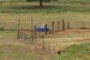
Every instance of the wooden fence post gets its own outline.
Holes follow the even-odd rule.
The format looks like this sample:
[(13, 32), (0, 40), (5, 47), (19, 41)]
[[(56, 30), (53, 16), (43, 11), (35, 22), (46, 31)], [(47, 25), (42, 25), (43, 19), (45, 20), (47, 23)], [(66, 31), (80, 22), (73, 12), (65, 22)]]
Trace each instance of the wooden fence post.
[(54, 20), (52, 23), (52, 33), (54, 33)]
[(20, 39), (20, 20), (19, 18), (18, 24), (17, 35), (17, 39)]
[(62, 23), (62, 31), (66, 30), (65, 29), (65, 22), (63, 18)]
[[(45, 35), (47, 35), (47, 29), (45, 32)], [(47, 28), (47, 24), (45, 24), (45, 28)]]
[(35, 42), (37, 40), (37, 36), (36, 25), (34, 27), (34, 35), (35, 37), (34, 36)]
[(33, 44), (34, 40), (34, 37), (33, 34), (34, 36), (33, 31), (33, 18), (31, 18), (31, 40)]

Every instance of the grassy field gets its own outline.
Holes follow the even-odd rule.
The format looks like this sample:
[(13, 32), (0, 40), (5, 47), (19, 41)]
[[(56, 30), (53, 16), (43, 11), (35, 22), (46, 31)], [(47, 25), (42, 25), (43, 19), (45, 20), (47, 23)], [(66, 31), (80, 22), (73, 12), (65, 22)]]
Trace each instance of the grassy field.
[[(66, 25), (65, 25), (66, 27), (68, 22), (70, 23), (70, 27), (75, 28), (79, 28), (83, 27), (83, 22), (85, 23), (85, 27), (90, 28), (90, 0), (59, 0), (56, 2), (43, 3), (44, 6), (43, 7), (39, 7), (39, 3), (37, 2), (31, 2), (29, 3), (24, 0), (0, 0), (0, 29), (4, 28), (5, 30), (10, 29), (17, 29), (18, 22), (19, 18), (21, 21), (20, 26), (21, 30), (22, 28), (26, 29), (30, 29), (31, 27), (31, 18), (33, 18), (33, 24), (37, 26), (39, 26), (47, 23), (49, 28), (51, 29), (51, 24), (53, 20), (55, 23), (55, 29), (57, 29), (57, 21), (60, 21), (60, 29), (62, 29), (62, 22), (61, 22), (64, 18)], [(69, 60), (67, 59), (76, 60), (88, 60), (90, 59), (89, 56), (90, 51), (89, 46), (90, 44), (79, 45), (85, 43), (89, 43), (90, 38), (90, 32), (89, 30), (84, 32), (82, 31), (74, 30), (76, 31), (68, 30), (64, 32), (57, 32), (61, 34), (57, 34), (57, 33), (50, 35), (46, 35), (50, 38), (45, 38), (45, 43), (47, 46), (50, 42), (51, 46), (51, 47), (55, 47), (57, 52), (57, 50), (62, 50), (64, 51), (61, 56), (57, 55), (54, 60), (60, 60), (58, 59), (65, 60)], [(44, 58), (40, 54), (32, 53), (32, 51), (29, 43), (25, 43), (25, 42), (21, 40), (17, 40), (16, 37), (16, 31), (0, 31), (0, 59), (3, 60), (46, 60), (41, 58)], [(35, 51), (38, 49), (34, 49)], [(74, 45), (75, 46), (73, 46), (70, 45)], [(71, 47), (70, 47), (68, 46), (72, 46)]]
[(1, 8), (0, 11), (2, 13), (39, 13), (44, 14), (42, 13), (46, 14), (57, 13), (72, 12), (90, 12), (90, 7), (89, 9), (90, 6), (88, 5), (79, 5), (75, 4), (77, 5), (73, 4), (57, 4), (56, 2), (54, 6), (54, 3), (46, 3), (45, 2), (44, 7), (40, 7), (42, 8), (38, 7), (38, 3), (35, 3), (35, 6), (32, 2), (31, 4), (29, 3), (19, 3), (15, 4), (9, 3), (11, 4), (2, 5), (0, 8)]
[(31, 44), (27, 43), (28, 44), (24, 43), (24, 41), (17, 40), (16, 37), (16, 33), (12, 31), (8, 32), (8, 31), (1, 32), (0, 30), (0, 59), (3, 60), (42, 60), (41, 56), (33, 53), (31, 50), (30, 45)]
[(65, 49), (64, 51), (61, 55), (57, 55), (55, 58), (55, 59), (52, 60), (90, 60), (90, 56), (89, 58), (90, 54), (90, 44), (82, 44), (80, 45), (73, 45)]
[[(17, 40), (16, 37), (16, 32), (12, 31), (1, 31), (0, 34), (0, 59), (5, 60), (5, 59), (8, 60), (17, 60), (15, 59), (20, 60), (31, 60), (29, 59), (34, 60), (42, 60), (43, 58), (44, 57), (40, 55), (42, 54), (33, 53), (30, 46), (32, 45), (29, 43), (29, 40), (27, 44), (24, 40)], [(62, 51), (66, 49), (68, 47), (74, 45), (78, 45), (86, 43), (89, 43), (90, 37), (89, 38), (90, 34), (90, 31), (88, 30), (69, 30), (65, 32), (60, 32), (58, 36), (57, 33), (48, 35), (49, 36), (45, 36), (48, 37), (44, 39), (45, 43), (45, 46), (48, 46), (50, 42), (51, 50), (54, 46), (56, 51), (61, 50)], [(59, 59), (59, 55), (57, 56), (55, 57), (57, 57), (56, 60)], [(40, 42), (41, 39), (37, 40)], [(73, 46), (72, 50), (74, 48)], [(34, 50), (37, 51), (39, 50)], [(66, 59), (68, 59), (67, 57)], [(63, 53), (62, 54), (63, 56)], [(74, 57), (73, 58), (74, 60)]]
[(53, 20), (55, 23), (55, 27), (56, 25), (55, 30), (57, 27), (57, 21), (60, 21), (60, 27), (62, 27), (62, 20), (64, 19), (66, 23), (66, 27), (67, 26), (67, 22), (69, 22), (71, 27), (74, 28), (81, 28), (83, 24), (83, 21), (85, 23), (85, 27), (86, 27), (90, 28), (90, 24), (88, 23), (90, 23), (89, 18), (90, 20), (90, 14), (88, 13), (77, 13), (65, 12), (67, 13), (57, 14), (1, 14), (0, 17), (0, 27), (2, 27), (6, 29), (16, 29), (17, 27), (18, 22), (19, 18), (21, 19), (21, 23), (20, 28), (28, 29), (31, 28), (31, 16), (33, 19), (33, 24), (39, 26), (43, 24), (48, 24), (48, 28), (49, 26), (51, 29), (51, 24)]
[(68, 0), (62, 0), (64, 1), (60, 0), (56, 1), (58, 2), (53, 2), (43, 3), (44, 6), (43, 7), (39, 7), (39, 3), (37, 2), (31, 2), (29, 3), (22, 0), (18, 1), (19, 0), (12, 1), (14, 0), (3, 0), (5, 1), (1, 0), (0, 1), (1, 2), (0, 6), (1, 4), (0, 9), (0, 13), (15, 13), (13, 14), (20, 13), (39, 13), (44, 14), (42, 13), (47, 14), (57, 13), (72, 12), (90, 12), (90, 8), (88, 7), (90, 7), (89, 3), (90, 1), (88, 0), (70, 0), (66, 1)]
[(31, 2), (29, 3), (24, 1), (26, 0), (19, 0), (21, 1), (15, 0), (16, 1), (10, 0), (0, 0), (1, 5), (0, 8), (0, 24), (1, 22), (0, 26), (2, 29), (2, 27), (6, 29), (10, 28), (15, 29), (17, 28), (18, 19), (20, 18), (21, 20), (21, 28), (30, 28), (31, 17), (33, 17), (34, 23), (34, 25), (40, 26), (38, 25), (46, 24), (46, 22), (49, 26), (50, 28), (51, 26), (51, 22), (54, 21), (55, 21), (55, 25), (58, 20), (62, 21), (60, 20), (65, 19), (66, 23), (69, 22), (70, 22), (71, 27), (74, 28), (78, 27), (81, 28), (82, 26), (82, 22), (85, 22), (85, 26), (89, 28), (90, 28), (89, 21), (90, 23), (89, 19), (90, 19), (89, 15), (90, 17), (90, 10), (89, 6), (90, 8), (89, 0), (67, 0), (69, 1), (63, 0), (64, 1), (60, 0), (59, 0), (56, 2), (43, 3), (44, 5), (44, 7), (39, 7), (38, 4), (40, 3), (36, 2)]

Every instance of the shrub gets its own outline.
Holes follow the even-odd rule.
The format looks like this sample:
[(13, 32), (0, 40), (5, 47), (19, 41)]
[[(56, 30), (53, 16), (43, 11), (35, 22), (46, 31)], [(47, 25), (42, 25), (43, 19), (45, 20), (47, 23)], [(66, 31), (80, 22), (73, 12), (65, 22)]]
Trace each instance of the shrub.
[(0, 31), (4, 31), (6, 29), (4, 27), (0, 27)]

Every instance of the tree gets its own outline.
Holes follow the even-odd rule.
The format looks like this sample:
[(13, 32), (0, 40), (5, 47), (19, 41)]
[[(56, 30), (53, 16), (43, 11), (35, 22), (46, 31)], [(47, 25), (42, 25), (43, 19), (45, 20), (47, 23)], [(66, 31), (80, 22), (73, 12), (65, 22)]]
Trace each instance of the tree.
[(40, 4), (40, 7), (44, 6), (42, 4), (43, 0), (39, 0)]
[(28, 2), (36, 1), (37, 3), (39, 1), (39, 6), (42, 7), (43, 6), (43, 2), (48, 2), (53, 1), (54, 2), (59, 0), (26, 0)]

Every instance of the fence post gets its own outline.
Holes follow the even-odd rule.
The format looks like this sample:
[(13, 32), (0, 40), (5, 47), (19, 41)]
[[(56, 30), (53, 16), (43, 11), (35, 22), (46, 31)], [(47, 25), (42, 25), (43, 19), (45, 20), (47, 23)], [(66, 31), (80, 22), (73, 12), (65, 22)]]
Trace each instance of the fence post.
[(66, 30), (65, 29), (65, 22), (63, 18), (62, 23), (62, 31)]
[(37, 37), (36, 28), (36, 24), (34, 27), (34, 36), (36, 37), (34, 37), (37, 41)]
[(20, 39), (20, 17), (18, 23), (17, 35), (17, 39)]
[(31, 16), (31, 38), (32, 44), (34, 41), (33, 30), (33, 18)]
[[(45, 32), (45, 35), (47, 35), (47, 29)], [(45, 28), (47, 28), (47, 24), (45, 24)]]
[(36, 37), (36, 24), (34, 27), (35, 35)]
[(52, 33), (54, 33), (54, 20), (52, 23)]
[(57, 31), (60, 31), (60, 21), (57, 21)]

